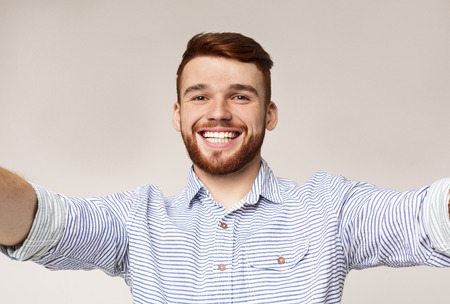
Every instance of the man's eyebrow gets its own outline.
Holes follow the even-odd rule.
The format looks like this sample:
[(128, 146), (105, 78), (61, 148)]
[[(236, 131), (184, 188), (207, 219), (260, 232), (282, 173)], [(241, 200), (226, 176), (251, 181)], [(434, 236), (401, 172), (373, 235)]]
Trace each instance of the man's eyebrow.
[(185, 96), (189, 93), (197, 91), (205, 90), (206, 89), (210, 87), (206, 84), (198, 83), (200, 84), (196, 84), (189, 87), (185, 90), (184, 95)]
[(259, 95), (257, 91), (254, 87), (250, 85), (238, 84), (231, 84), (229, 88), (233, 90), (240, 91), (247, 91), (252, 93), (257, 96), (259, 96)]
[[(247, 91), (252, 93), (257, 96), (259, 96), (258, 92), (254, 87), (250, 85), (238, 84), (231, 84), (229, 87), (230, 90), (241, 91)], [(200, 83), (190, 86), (185, 90), (183, 95), (185, 96), (188, 94), (196, 91), (200, 91), (205, 90), (210, 88), (210, 86), (206, 84)]]

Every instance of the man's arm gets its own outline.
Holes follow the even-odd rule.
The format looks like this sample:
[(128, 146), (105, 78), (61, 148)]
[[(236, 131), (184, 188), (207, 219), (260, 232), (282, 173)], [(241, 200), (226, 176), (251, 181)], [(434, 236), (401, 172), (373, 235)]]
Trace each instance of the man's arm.
[(449, 192), (449, 197), (448, 202), (449, 216), (449, 220), (450, 218), (450, 189)]
[(7, 246), (13, 246), (21, 244), (27, 236), (32, 226), (37, 209), (37, 199), (35, 191), (31, 185), (19, 176), (7, 170), (0, 167), (0, 244)]

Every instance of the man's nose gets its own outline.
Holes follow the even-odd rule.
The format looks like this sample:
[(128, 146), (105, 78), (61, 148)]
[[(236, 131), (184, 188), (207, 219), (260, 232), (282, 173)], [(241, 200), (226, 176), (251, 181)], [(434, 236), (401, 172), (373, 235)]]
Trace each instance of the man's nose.
[(230, 120), (232, 116), (229, 107), (227, 100), (214, 100), (210, 105), (207, 114), (207, 119), (210, 120), (219, 120), (217, 121), (224, 120)]

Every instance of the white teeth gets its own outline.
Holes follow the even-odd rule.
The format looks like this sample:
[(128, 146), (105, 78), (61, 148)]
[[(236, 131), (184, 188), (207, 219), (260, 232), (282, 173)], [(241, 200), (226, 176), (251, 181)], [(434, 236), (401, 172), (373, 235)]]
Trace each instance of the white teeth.
[(226, 143), (232, 140), (231, 138), (206, 138), (209, 142), (214, 143)]
[(203, 135), (204, 138), (211, 139), (232, 139), (236, 138), (238, 134), (234, 132), (204, 132)]
[(208, 132), (203, 132), (202, 136), (210, 142), (213, 143), (226, 143), (237, 137), (239, 134), (235, 132), (212, 132), (206, 131)]

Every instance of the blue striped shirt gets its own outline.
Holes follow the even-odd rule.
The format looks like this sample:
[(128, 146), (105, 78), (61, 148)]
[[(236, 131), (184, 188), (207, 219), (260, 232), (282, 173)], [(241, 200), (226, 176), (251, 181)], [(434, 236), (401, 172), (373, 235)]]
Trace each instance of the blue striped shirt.
[(370, 184), (350, 181), (340, 176), (322, 172), (317, 173), (306, 183), (300, 186), (289, 180), (276, 178), (264, 160), (258, 175), (248, 195), (230, 212), (216, 203), (191, 169), (186, 187), (177, 196), (167, 197), (154, 185), (144, 185), (132, 191), (85, 199), (65, 197), (36, 186), (39, 199), (39, 209), (30, 235), (20, 249), (2, 248), (10, 257), (20, 259), (32, 259), (50, 269), (100, 269), (112, 276), (122, 276), (131, 289), (134, 303), (339, 303), (345, 279), (350, 270), (385, 265), (395, 267), (419, 265), (450, 266), (450, 231), (446, 207), (450, 182), (446, 180), (418, 190), (405, 192), (378, 189)]

